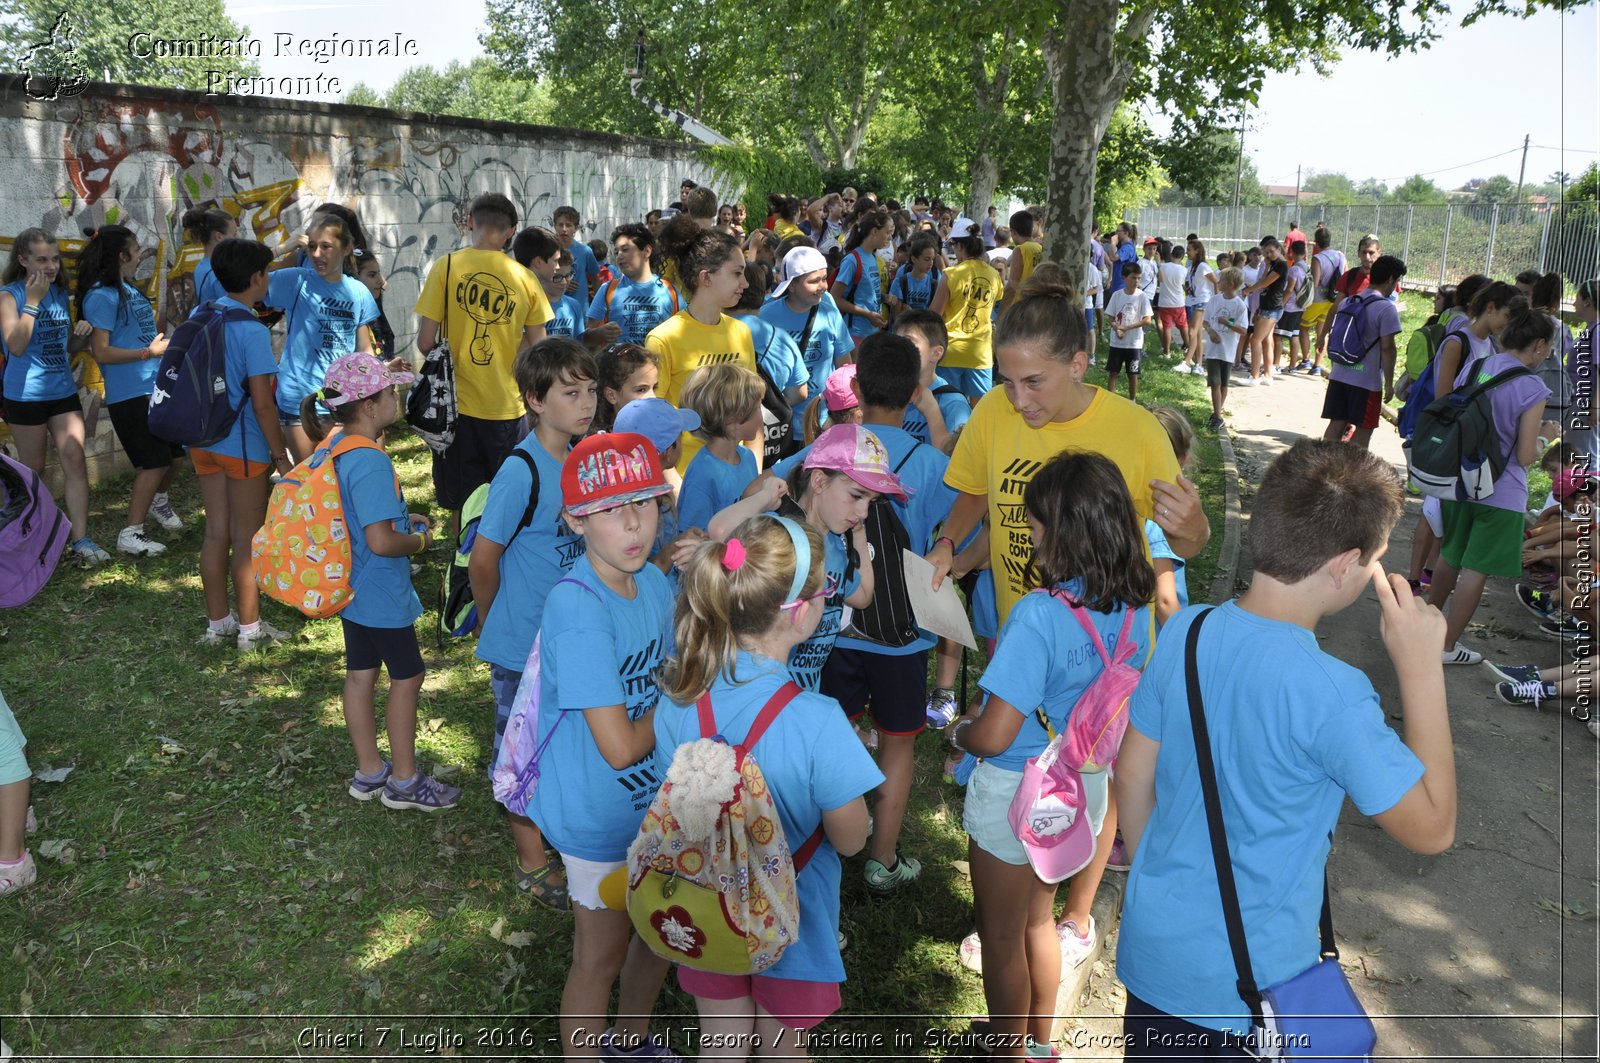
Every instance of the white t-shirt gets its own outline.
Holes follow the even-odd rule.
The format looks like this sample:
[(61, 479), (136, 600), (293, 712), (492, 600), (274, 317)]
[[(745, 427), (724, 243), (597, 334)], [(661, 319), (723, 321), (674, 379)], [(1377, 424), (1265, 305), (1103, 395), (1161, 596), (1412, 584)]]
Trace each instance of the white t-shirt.
[(1191, 290), (1188, 299), (1189, 305), (1203, 305), (1209, 301), (1215, 290), (1213, 280), (1216, 271), (1209, 262), (1202, 261), (1197, 263), (1191, 262), (1186, 270), (1186, 276)]
[(1184, 292), (1185, 268), (1182, 264), (1174, 262), (1161, 263), (1159, 269), (1159, 291), (1160, 305), (1164, 308), (1176, 308), (1184, 306), (1185, 302)]
[[(1203, 310), (1206, 328), (1202, 330), (1205, 359), (1233, 362), (1238, 348), (1237, 334), (1231, 331), (1230, 325), (1246, 325), (1247, 308), (1245, 300), (1239, 296), (1227, 297), (1218, 292), (1213, 294)], [(1215, 330), (1221, 338), (1221, 342), (1214, 342), (1206, 329)]]
[[(1130, 325), (1152, 316), (1152, 309), (1148, 296), (1142, 291), (1136, 289), (1131, 295), (1122, 287), (1111, 294), (1106, 309), (1108, 320), (1120, 326)], [(1144, 327), (1128, 329), (1120, 338), (1113, 330), (1110, 340), (1111, 346), (1120, 349), (1143, 349)]]
[(1103, 273), (1090, 262), (1086, 264), (1084, 306), (1086, 310), (1097, 309), (1103, 305)]
[(1010, 259), (1014, 249), (1010, 247), (997, 247), (987, 252), (986, 257), (989, 263), (1004, 276), (1009, 264)]
[(1139, 286), (1153, 301), (1157, 293), (1157, 281), (1160, 264), (1153, 259), (1146, 258), (1139, 260), (1141, 275)]

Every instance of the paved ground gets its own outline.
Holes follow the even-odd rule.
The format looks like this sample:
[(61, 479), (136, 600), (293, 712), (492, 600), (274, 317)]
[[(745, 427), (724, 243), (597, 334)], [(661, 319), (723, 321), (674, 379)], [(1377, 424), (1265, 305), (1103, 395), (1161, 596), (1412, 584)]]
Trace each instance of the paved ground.
[[(1392, 1058), (1596, 1059), (1597, 953), (1597, 781), (1600, 777), (1600, 743), (1561, 710), (1513, 708), (1495, 699), (1493, 673), (1480, 666), (1446, 674), (1461, 796), (1456, 845), (1432, 859), (1410, 854), (1347, 804), (1330, 865), (1336, 933), (1352, 985), (1379, 1027), (1379, 1051)], [(1237, 590), (1249, 573), (1248, 514), (1255, 484), (1270, 459), (1304, 435), (1320, 435), (1323, 381), (1291, 376), (1270, 387), (1231, 390), (1229, 422), (1244, 516)], [(1562, 648), (1541, 636), (1504, 581), (1493, 581), (1464, 642), (1494, 660), (1555, 666)], [(1369, 674), (1398, 727), (1398, 686), (1379, 636), (1377, 604), (1371, 593), (1318, 630), (1327, 650)], [(1115, 979), (1113, 940), (1080, 995), (1080, 1015), (1066, 1027), (1064, 1054), (1075, 1058), (1113, 1058), (1124, 992)], [(1387, 568), (1404, 573), (1420, 504), (1413, 498), (1390, 542)], [(1387, 423), (1374, 434), (1373, 451), (1403, 467), (1398, 438)], [(1241, 667), (1266, 666), (1242, 657)]]

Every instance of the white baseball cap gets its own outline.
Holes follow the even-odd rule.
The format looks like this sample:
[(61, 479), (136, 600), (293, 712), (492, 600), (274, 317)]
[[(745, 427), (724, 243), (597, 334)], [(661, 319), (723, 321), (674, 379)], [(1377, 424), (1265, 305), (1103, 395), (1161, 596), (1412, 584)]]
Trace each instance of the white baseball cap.
[(780, 298), (784, 296), (791, 281), (819, 270), (827, 270), (827, 259), (816, 247), (803, 246), (791, 249), (785, 256), (779, 270), (779, 280), (771, 294), (771, 298)]

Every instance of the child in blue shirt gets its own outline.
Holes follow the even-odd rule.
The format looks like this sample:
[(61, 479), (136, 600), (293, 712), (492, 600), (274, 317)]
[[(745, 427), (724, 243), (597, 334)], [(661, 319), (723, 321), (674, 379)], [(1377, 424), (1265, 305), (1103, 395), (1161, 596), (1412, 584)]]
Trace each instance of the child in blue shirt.
[[(761, 319), (786, 332), (795, 340), (809, 374), (807, 385), (808, 403), (821, 397), (827, 377), (833, 370), (849, 361), (853, 354), (854, 342), (839, 308), (828, 291), (827, 259), (813, 247), (794, 247), (784, 257), (772, 295), (758, 313)], [(796, 437), (803, 431), (803, 406), (795, 406), (793, 427)]]
[(907, 409), (902, 427), (915, 438), (947, 454), (951, 453), (961, 430), (970, 419), (972, 406), (960, 389), (943, 381), (936, 375), (948, 341), (947, 325), (941, 315), (924, 309), (907, 311), (898, 315), (894, 322), (894, 332), (911, 340), (922, 359), (921, 385)]
[(576, 445), (563, 463), (560, 480), (564, 519), (585, 544), (584, 555), (550, 591), (539, 635), (539, 781), (526, 809), (563, 858), (574, 917), (573, 957), (563, 993), (560, 1021), (564, 1052), (582, 1056), (584, 1022), (606, 1014), (614, 985), (621, 979), (618, 1022), (601, 1037), (606, 1056), (660, 1059), (666, 1045), (648, 1034), (649, 1015), (670, 966), (635, 937), (626, 911), (608, 908), (600, 895), (600, 882), (623, 867), (627, 851), (664, 775), (655, 755), (656, 670), (665, 659), (671, 631), (674, 594), (665, 576), (649, 562), (659, 512), (657, 499), (670, 493), (656, 448), (642, 435), (615, 432), (587, 437)]
[(148, 405), (167, 338), (158, 333), (150, 301), (131, 283), (141, 258), (136, 234), (123, 226), (106, 225), (98, 229), (78, 257), (78, 316), (91, 327), (90, 350), (103, 372), (107, 410), (118, 438), (135, 471), (125, 527), (117, 538), (118, 551), (135, 556), (159, 556), (167, 546), (145, 535), (145, 519), (159, 498), (170, 520), (157, 517), (170, 531), (182, 527), (167, 499), (175, 459), (182, 456), (183, 448), (152, 436), (148, 423)]
[(566, 337), (584, 340), (587, 326), (584, 310), (575, 296), (568, 294), (568, 285), (574, 278), (573, 253), (561, 246), (551, 234), (537, 227), (530, 227), (517, 234), (512, 246), (513, 257), (537, 278), (551, 307), (553, 317), (545, 323), (546, 337)]
[[(1050, 1058), (1055, 991), (1063, 967), (1080, 965), (1094, 947), (1095, 928), (1090, 910), (1110, 849), (1116, 811), (1109, 805), (1108, 772), (1082, 773), (1088, 817), (1098, 841), (1090, 864), (1071, 878), (1061, 927), (1054, 922), (1055, 885), (1038, 878), (1007, 817), (1027, 763), (1064, 731), (1079, 699), (1104, 667), (1083, 624), (1057, 595), (1064, 595), (1084, 608), (1109, 655), (1115, 656), (1129, 610), (1134, 612), (1128, 635), (1138, 646), (1131, 662), (1137, 667), (1147, 659), (1154, 636), (1147, 605), (1155, 588), (1134, 506), (1121, 471), (1103, 455), (1069, 450), (1049, 461), (1024, 490), (1023, 502), (1035, 542), (1030, 568), (1043, 591), (1024, 595), (1011, 610), (980, 685), (988, 696), (985, 706), (957, 721), (947, 733), (952, 747), (984, 758), (968, 781), (962, 822), (968, 834), (985, 995), (992, 1030), (1005, 1045), (1027, 1041), (1027, 1059)], [(1032, 993), (1032, 986), (1050, 986), (1047, 1000)]]
[[(699, 416), (693, 410), (676, 408), (661, 398), (650, 397), (632, 400), (617, 411), (613, 430), (643, 435), (655, 446), (665, 468), (674, 468), (680, 454), (682, 433), (696, 431), (700, 426)], [(670, 492), (659, 499), (660, 517), (651, 560), (669, 579), (676, 591), (678, 572), (674, 565), (675, 557), (681, 545), (696, 545), (706, 537), (702, 528), (684, 527)]]
[(70, 305), (63, 282), (60, 251), (55, 237), (42, 228), (27, 228), (16, 236), (0, 284), (0, 356), (4, 369), (0, 389), (5, 420), (17, 444), (19, 461), (37, 472), (43, 472), (47, 441), (54, 442), (66, 484), (62, 499), (71, 524), (71, 549), (76, 557), (93, 565), (109, 561), (111, 556), (88, 536), (88, 480), (84, 454), (85, 429), (82, 407), (69, 364)]
[[(214, 646), (232, 638), (243, 651), (282, 640), (288, 635), (260, 618), (259, 597), (252, 560), (252, 536), (264, 521), (273, 470), (286, 474), (292, 466), (274, 394), (274, 379), (278, 371), (269, 332), (251, 309), (267, 292), (272, 251), (254, 241), (234, 238), (221, 241), (212, 257), (216, 278), (228, 294), (217, 302), (218, 309), (248, 316), (225, 324), (227, 401), (230, 407), (240, 410), (235, 426), (222, 438), (203, 448), (189, 448), (205, 510), (205, 534), (200, 553), (200, 573), (209, 624), (200, 641)], [(237, 603), (237, 616), (228, 608), (230, 576)]]
[(222, 210), (213, 202), (191, 208), (183, 214), (182, 223), (188, 239), (202, 246), (203, 256), (195, 268), (192, 278), (194, 308), (224, 297), (226, 293), (216, 278), (211, 261), (211, 255), (221, 240), (236, 237), (238, 225), (233, 216)]
[[(805, 1058), (806, 1032), (837, 1010), (845, 974), (837, 941), (842, 857), (857, 853), (866, 841), (869, 816), (862, 796), (884, 780), (833, 699), (814, 693), (800, 693), (781, 710), (754, 748), (792, 852), (820, 829), (822, 838), (812, 858), (795, 873), (802, 932), (773, 966), (759, 975), (729, 976), (678, 967), (679, 985), (698, 999), (702, 1032), (723, 1044), (762, 1045), (761, 1055)], [(786, 518), (758, 514), (736, 525), (726, 541), (700, 547), (684, 574), (684, 601), (675, 626), (675, 655), (663, 672), (663, 699), (654, 719), (657, 763), (665, 773), (680, 745), (703, 737), (695, 704), (707, 694), (719, 734), (736, 743), (743, 740), (763, 706), (791, 680), (787, 661), (820, 624), (828, 591), (821, 536), (816, 529)]]
[(887, 245), (895, 230), (888, 212), (874, 210), (861, 215), (854, 224), (830, 292), (839, 309), (846, 317), (850, 333), (856, 343), (889, 324), (883, 311), (883, 291), (877, 251)]
[(890, 308), (897, 317), (908, 310), (926, 310), (930, 305), (942, 274), (938, 266), (940, 256), (939, 241), (935, 234), (923, 232), (912, 237), (906, 250), (908, 262), (898, 269), (891, 283), (888, 300)]
[[(399, 387), (414, 382), (415, 374), (392, 371), (371, 354), (357, 352), (335, 359), (320, 390), (302, 398), (301, 425), (314, 443), (332, 447), (346, 439), (358, 438), (366, 443), (333, 456), (352, 558), (350, 601), (340, 613), (347, 663), (342, 709), (359, 765), (347, 791), (359, 802), (378, 797), (386, 808), (435, 812), (455, 806), (461, 792), (418, 771), (415, 748), (418, 695), (426, 675), (413, 623), (423, 612), (410, 578), (410, 557), (425, 551), (433, 540), (427, 518), (408, 512), (391, 460), (376, 441), (399, 416)], [(384, 760), (376, 744), (375, 689), (380, 667), (388, 669), (390, 684), (384, 713), (392, 760)], [(339, 434), (324, 444), (329, 431), (318, 415), (318, 402), (330, 409)]]
[[(1144, 531), (1149, 547), (1156, 580), (1156, 594), (1153, 602), (1158, 626), (1162, 625), (1176, 613), (1190, 604), (1186, 575), (1186, 561), (1173, 550), (1163, 529), (1154, 520), (1144, 520)], [(1150, 411), (1166, 430), (1181, 470), (1186, 468), (1193, 449), (1194, 429), (1183, 413), (1170, 406), (1154, 406)], [(1112, 867), (1126, 867), (1123, 862), (1113, 858)]]
[[(1186, 643), (1191, 625), (1204, 618), (1196, 660), (1229, 848), (1256, 984), (1273, 987), (1319, 962), (1318, 924), (1330, 844), (1345, 797), (1407, 848), (1437, 854), (1452, 845), (1456, 818), (1456, 783), (1442, 666), (1445, 620), (1379, 564), (1403, 504), (1404, 494), (1390, 466), (1359, 447), (1304, 440), (1276, 459), (1264, 474), (1251, 514), (1254, 576), (1245, 595), (1211, 611), (1193, 607), (1172, 618), (1136, 692), (1116, 771), (1116, 792), (1124, 838), (1133, 858), (1119, 936), (1117, 970), (1129, 993), (1123, 1028), (1130, 1046), (1160, 1045), (1162, 1054), (1204, 1057), (1249, 1031), (1249, 1012), (1238, 994), (1197, 769), (1187, 687)], [(1382, 635), (1399, 680), (1406, 739), (1394, 734), (1368, 677), (1320, 650), (1315, 629), (1320, 620), (1349, 606), (1371, 587), (1379, 600)], [(1241, 651), (1272, 667), (1239, 667)]]
[(738, 501), (759, 473), (755, 452), (740, 442), (760, 437), (762, 430), (761, 402), (766, 386), (757, 374), (739, 365), (710, 365), (694, 372), (681, 395), (681, 406), (697, 413), (701, 425), (694, 435), (706, 443), (686, 467), (678, 495), (678, 518), (682, 527), (705, 529), (715, 514)]
[(353, 276), (352, 254), (356, 243), (347, 222), (332, 214), (319, 214), (308, 231), (307, 257), (310, 265), (285, 268), (272, 273), (264, 304), (286, 311), (284, 342), (276, 397), (280, 418), (296, 461), (309, 455), (312, 441), (300, 423), (302, 399), (319, 387), (334, 360), (353, 351), (372, 353), (375, 347), (371, 325), (379, 316), (377, 304), (367, 286)]
[[(496, 710), (492, 755), (499, 752), (517, 688), (541, 622), (547, 594), (573, 566), (585, 548), (581, 537), (562, 519), (559, 489), (562, 464), (573, 441), (586, 433), (596, 408), (595, 361), (580, 341), (549, 337), (520, 352), (513, 367), (518, 390), (536, 425), (518, 444), (494, 474), (469, 558), (469, 576), (478, 617), (476, 655), (490, 665), (490, 682)], [(569, 909), (566, 886), (548, 860), (538, 828), (528, 817), (507, 813), (516, 852), (517, 888), (546, 906), (563, 911)]]

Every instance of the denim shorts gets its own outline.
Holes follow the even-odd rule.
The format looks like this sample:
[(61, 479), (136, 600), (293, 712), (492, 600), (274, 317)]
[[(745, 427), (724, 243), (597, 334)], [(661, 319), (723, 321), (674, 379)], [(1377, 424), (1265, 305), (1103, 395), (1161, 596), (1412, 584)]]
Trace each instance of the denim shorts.
[(971, 369), (940, 366), (936, 371), (937, 376), (946, 383), (957, 388), (965, 397), (976, 400), (993, 388), (992, 368)]
[(1264, 319), (1268, 320), (1277, 321), (1283, 317), (1284, 313), (1284, 309), (1280, 307), (1276, 309), (1268, 309), (1262, 308), (1257, 311), (1256, 316), (1256, 320), (1260, 320)]
[[(1026, 852), (1009, 822), (1009, 807), (1023, 778), (1023, 773), (996, 766), (986, 760), (978, 764), (967, 783), (963, 815), (963, 828), (978, 847), (1005, 863), (1021, 866), (1029, 864)], [(1108, 805), (1109, 772), (1083, 774), (1087, 816), (1097, 838), (1103, 825)]]

